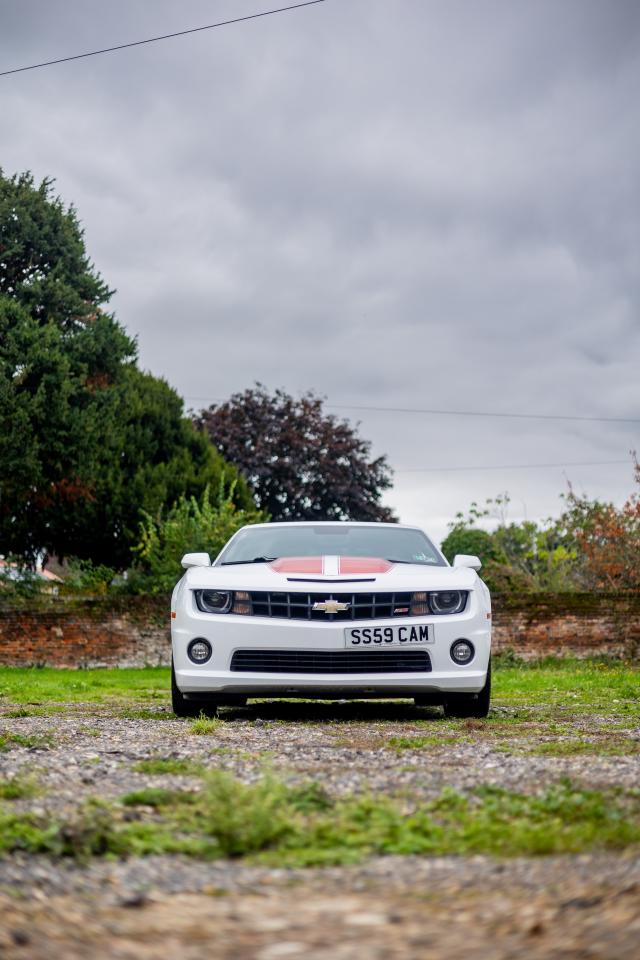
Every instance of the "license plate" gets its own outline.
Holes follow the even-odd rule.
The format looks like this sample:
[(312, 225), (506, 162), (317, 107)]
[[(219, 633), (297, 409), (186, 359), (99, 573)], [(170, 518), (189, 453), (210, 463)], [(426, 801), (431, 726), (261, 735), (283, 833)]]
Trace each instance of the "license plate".
[(350, 648), (359, 648), (368, 649), (372, 647), (401, 646), (409, 647), (433, 642), (433, 624), (412, 624), (395, 626), (351, 628), (345, 629), (345, 645)]

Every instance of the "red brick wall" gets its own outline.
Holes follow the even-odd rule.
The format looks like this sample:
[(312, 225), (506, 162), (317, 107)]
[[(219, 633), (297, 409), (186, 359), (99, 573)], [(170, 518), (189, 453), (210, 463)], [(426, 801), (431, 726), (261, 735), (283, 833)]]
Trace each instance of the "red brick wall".
[(496, 651), (511, 650), (525, 660), (548, 655), (581, 656), (608, 655), (618, 657), (637, 658), (640, 654), (640, 595), (590, 594), (529, 595), (518, 598), (493, 597), (493, 646)]
[(0, 607), (0, 663), (7, 665), (98, 666), (136, 666), (166, 664), (170, 659), (170, 635), (169, 604), (166, 598), (137, 598), (127, 598), (86, 600), (52, 599), (35, 609)]
[[(0, 665), (100, 666), (141, 666), (169, 663), (170, 653), (169, 605), (165, 598), (110, 598), (90, 600), (52, 598), (36, 607), (0, 607)], [(549, 596), (531, 595), (516, 599), (494, 597), (494, 651), (513, 650), (519, 657), (532, 658), (549, 654), (583, 656), (602, 654), (637, 658), (640, 654), (640, 596), (563, 594)]]

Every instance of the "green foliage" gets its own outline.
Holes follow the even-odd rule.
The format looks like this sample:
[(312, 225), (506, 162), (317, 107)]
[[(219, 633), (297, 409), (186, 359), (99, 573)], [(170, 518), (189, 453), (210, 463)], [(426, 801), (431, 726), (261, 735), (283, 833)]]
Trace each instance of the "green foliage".
[(90, 560), (82, 560), (74, 559), (69, 563), (62, 588), (63, 593), (76, 592), (83, 594), (102, 595), (106, 594), (116, 575), (116, 569), (102, 564), (95, 564)]
[(495, 539), (491, 534), (483, 529), (467, 525), (470, 522), (463, 519), (462, 514), (458, 514), (455, 522), (450, 527), (450, 531), (442, 544), (442, 551), (451, 564), (457, 554), (475, 555), (480, 558), (484, 568), (490, 562), (503, 563), (506, 559), (505, 555), (501, 552)]
[(4, 779), (0, 779), (0, 800), (16, 800), (30, 798), (37, 795), (41, 790), (40, 786), (36, 778), (32, 775), (18, 774), (10, 778)]
[[(530, 521), (519, 523), (508, 523), (506, 517), (510, 497), (506, 494), (493, 499), (487, 499), (484, 509), (473, 503), (467, 516), (458, 513), (441, 547), (445, 555), (451, 563), (456, 553), (468, 553), (478, 555), (483, 565), (481, 575), (491, 589), (501, 593), (517, 593), (543, 591), (563, 591), (580, 589), (578, 573), (579, 565), (578, 546), (562, 517), (558, 520), (540, 524)], [(497, 514), (498, 524), (490, 533), (476, 525)]]
[[(198, 793), (152, 789), (125, 796), (119, 807), (88, 800), (72, 818), (52, 824), (35, 815), (0, 812), (0, 852), (19, 850), (80, 859), (111, 854), (123, 856), (178, 852), (197, 857), (252, 857), (272, 864), (302, 866), (355, 862), (371, 855), (455, 855), (526, 856), (628, 848), (640, 844), (640, 798), (633, 792), (585, 790), (564, 781), (536, 794), (525, 794), (485, 785), (464, 794), (446, 787), (437, 798), (408, 810), (389, 797), (369, 794), (332, 800), (311, 783), (293, 789), (269, 774), (248, 785), (223, 770), (211, 772)], [(131, 823), (125, 820), (123, 806), (154, 806), (153, 821)]]
[[(168, 701), (169, 679), (169, 669), (162, 667), (90, 669), (69, 670), (50, 667), (0, 667), (0, 688), (7, 699), (16, 704), (47, 704), (48, 710), (55, 710), (60, 702), (68, 703), (119, 704), (133, 700), (161, 698)], [(0, 736), (0, 750), (2, 746), (3, 732)]]
[(66, 209), (60, 199), (52, 196), (53, 180), (46, 179), (38, 186), (29, 172), (6, 179), (0, 168), (0, 248), (3, 254), (0, 269), (0, 294), (11, 297), (38, 321), (51, 322), (64, 329), (73, 329), (80, 324), (100, 305), (108, 301), (112, 294), (87, 257), (81, 227), (73, 207)]
[[(200, 496), (208, 484), (217, 485), (225, 475), (229, 487), (237, 475), (183, 413), (182, 401), (166, 382), (136, 369), (136, 344), (104, 309), (111, 293), (86, 256), (83, 234), (74, 211), (53, 195), (50, 179), (37, 186), (29, 174), (6, 179), (0, 170), (0, 468), (0, 540), (4, 553), (14, 553), (32, 567), (41, 552), (77, 558), (120, 569), (130, 564), (142, 510), (153, 514), (183, 496)], [(249, 508), (253, 501), (244, 481), (235, 479), (234, 503)]]
[(243, 525), (263, 521), (266, 517), (254, 508), (238, 508), (234, 502), (235, 482), (228, 489), (222, 476), (217, 489), (217, 496), (212, 500), (207, 486), (199, 501), (194, 497), (183, 497), (164, 515), (160, 512), (154, 516), (146, 512), (140, 526), (140, 538), (136, 550), (142, 569), (132, 580), (135, 587), (153, 593), (170, 592), (182, 573), (180, 565), (181, 556), (188, 552), (206, 552), (215, 556), (230, 537)]
[[(504, 594), (537, 591), (631, 591), (640, 588), (640, 493), (632, 493), (622, 507), (578, 495), (571, 486), (564, 499), (564, 508), (557, 519), (539, 523), (528, 521), (516, 523), (506, 521), (510, 497), (506, 494), (487, 500), (484, 509), (473, 503), (466, 517), (458, 512), (442, 545), (446, 557), (451, 562), (456, 553), (476, 553), (483, 562), (483, 578), (491, 588)], [(632, 454), (636, 483), (640, 485), (640, 468), (636, 456)], [(495, 522), (490, 533), (479, 526), (490, 519)]]
[(187, 759), (168, 757), (154, 757), (146, 760), (139, 761), (134, 768), (138, 772), (153, 775), (169, 775), (192, 776), (201, 777), (204, 772), (204, 767), (195, 761)]
[(207, 779), (198, 813), (202, 832), (215, 839), (222, 855), (234, 857), (254, 853), (275, 845), (292, 832), (293, 827), (288, 789), (283, 783), (271, 777), (265, 777), (255, 784), (249, 785), (244, 784), (223, 771), (214, 771)]
[(13, 602), (22, 600), (27, 601), (39, 596), (46, 582), (32, 569), (25, 565), (22, 558), (11, 555), (2, 558), (6, 565), (0, 566), (0, 596)]
[(220, 720), (212, 717), (208, 717), (201, 712), (201, 715), (189, 722), (189, 732), (194, 735), (201, 736), (208, 736), (217, 733), (222, 725)]
[(146, 788), (131, 792), (121, 798), (121, 802), (126, 806), (140, 806), (159, 807), (168, 806), (176, 802), (176, 798), (180, 797), (183, 803), (189, 795), (158, 787), (144, 787)]
[(22, 734), (5, 731), (0, 732), (0, 752), (4, 752), (12, 747), (22, 747), (30, 749), (38, 748), (42, 749), (46, 749), (52, 746), (53, 740), (50, 735), (26, 734)]

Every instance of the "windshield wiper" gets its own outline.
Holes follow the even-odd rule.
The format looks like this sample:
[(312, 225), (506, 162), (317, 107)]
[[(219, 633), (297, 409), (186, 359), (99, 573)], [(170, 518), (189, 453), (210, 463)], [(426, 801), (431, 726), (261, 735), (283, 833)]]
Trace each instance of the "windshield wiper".
[(236, 565), (258, 563), (267, 562), (271, 562), (277, 559), (276, 557), (264, 557), (257, 557), (250, 560), (244, 560), (224, 561), (219, 565)]
[(429, 561), (408, 560), (404, 559), (385, 558), (386, 562), (393, 563), (404, 564), (425, 565), (429, 565)]

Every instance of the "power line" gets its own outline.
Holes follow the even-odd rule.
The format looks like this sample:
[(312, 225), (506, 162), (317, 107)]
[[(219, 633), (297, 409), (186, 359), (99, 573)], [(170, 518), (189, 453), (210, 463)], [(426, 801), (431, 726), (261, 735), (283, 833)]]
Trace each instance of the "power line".
[(100, 55), (124, 49), (143, 45), (208, 30), (298, 9), (325, 2), (325, 0), (307, 0), (303, 2), (214, 23), (141, 40), (130, 42), (88, 52), (3, 71), (0, 72), (0, 77), (81, 59)]
[[(616, 423), (627, 423), (640, 424), (640, 418), (606, 417), (599, 417), (557, 414), (545, 414), (457, 410), (421, 408), (405, 408), (331, 403), (327, 402), (325, 406), (336, 409), (389, 413), (414, 414), (421, 414), (437, 416), (455, 416), (520, 419), (536, 419), (541, 420)], [(190, 396), (183, 398), (188, 401), (197, 401), (209, 403), (224, 403), (229, 398), (201, 397)]]
[(466, 471), (482, 471), (524, 469), (545, 469), (549, 468), (598, 466), (618, 464), (625, 464), (629, 465), (630, 461), (626, 460), (551, 463), (523, 464), (496, 465), (476, 466), (461, 466), (417, 468), (394, 470), (394, 473), (403, 473), (451, 472)]

